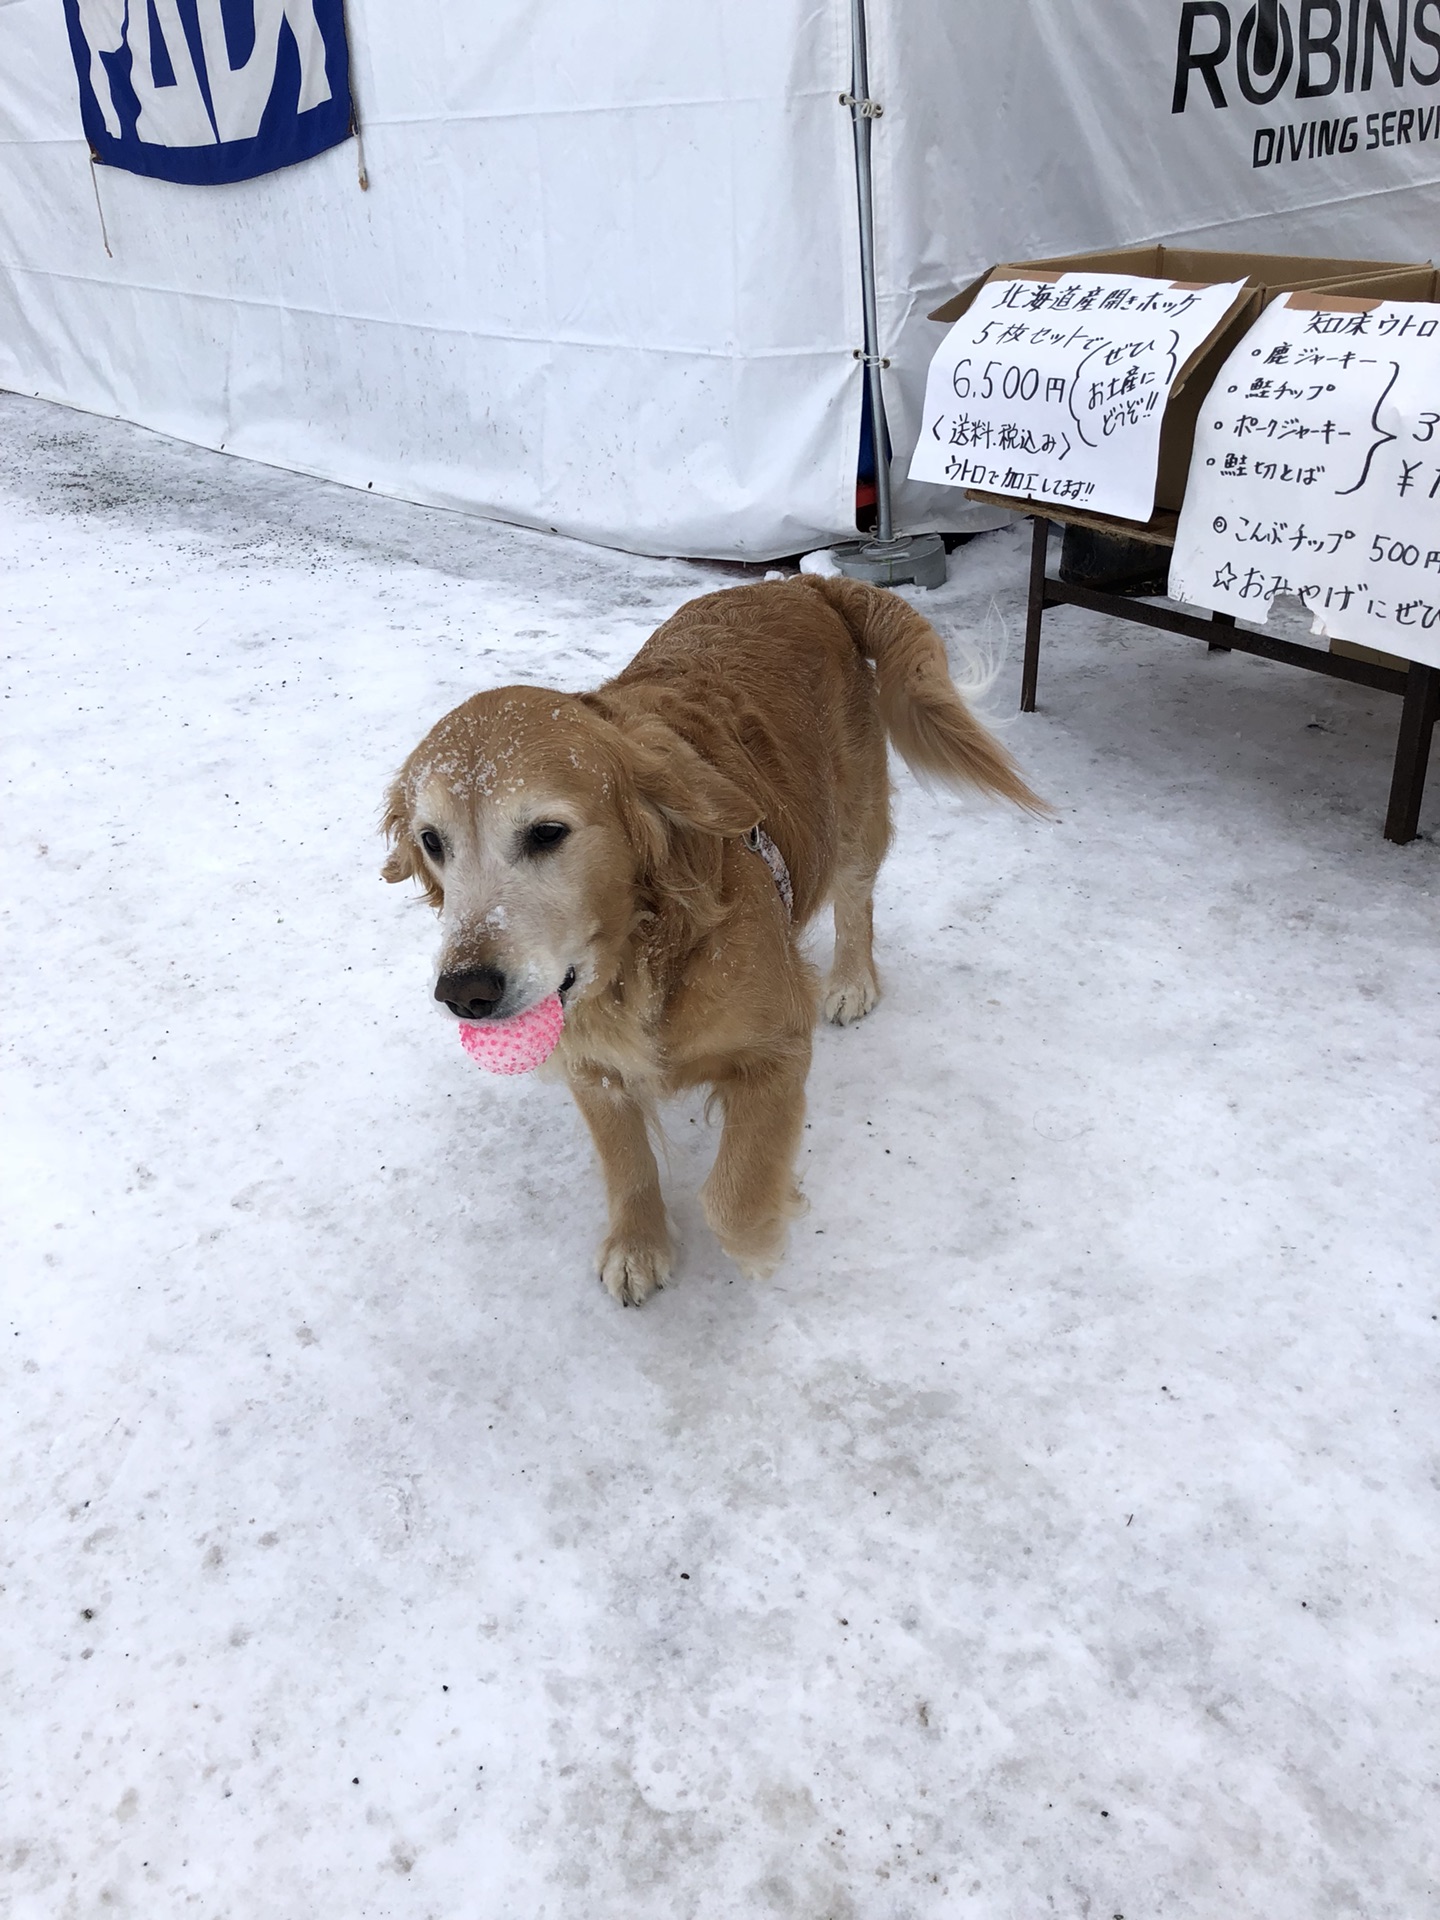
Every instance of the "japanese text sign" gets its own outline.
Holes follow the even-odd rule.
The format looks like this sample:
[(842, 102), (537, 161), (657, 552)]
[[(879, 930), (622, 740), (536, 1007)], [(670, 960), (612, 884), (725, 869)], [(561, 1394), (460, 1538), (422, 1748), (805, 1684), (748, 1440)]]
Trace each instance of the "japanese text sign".
[(1440, 667), (1440, 306), (1395, 302), (1320, 311), (1316, 296), (1292, 296), (1270, 306), (1226, 362), (1202, 409), (1170, 573), (1172, 598), (1263, 622), (1277, 593), (1297, 596), (1313, 616), (1313, 631)]
[(989, 280), (944, 339), (930, 366), (921, 436), (910, 469), (910, 478), (1076, 506), (1145, 523), (1153, 514), (1163, 413), (1173, 385), (1187, 362), (1246, 292), (1244, 282), (1195, 287), (1124, 274), (1070, 272), (1055, 280)]

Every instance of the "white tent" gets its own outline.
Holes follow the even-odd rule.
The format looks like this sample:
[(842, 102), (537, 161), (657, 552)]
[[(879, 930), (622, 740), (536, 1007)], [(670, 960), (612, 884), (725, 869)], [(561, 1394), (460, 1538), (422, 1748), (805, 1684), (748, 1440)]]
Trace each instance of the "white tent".
[[(859, 283), (846, 0), (743, 0), (686, 9), (651, 1), (500, 0), (486, 9), (350, 0), (352, 70), (371, 190), (359, 191), (354, 143), (238, 186), (178, 186), (88, 164), (65, 25), (55, 0), (0, 0), (0, 384), (286, 467), (642, 551), (763, 558), (852, 534), (861, 391)], [(884, 0), (870, 19), (881, 335), (898, 477), (914, 440), (935, 328), (925, 312), (994, 259), (1167, 238), (1191, 244), (1411, 259), (1433, 251), (1440, 161), (1440, 0)], [(964, 499), (950, 490), (898, 485), (896, 524), (912, 530), (966, 525)], [(179, 0), (203, 16), (222, 0)]]

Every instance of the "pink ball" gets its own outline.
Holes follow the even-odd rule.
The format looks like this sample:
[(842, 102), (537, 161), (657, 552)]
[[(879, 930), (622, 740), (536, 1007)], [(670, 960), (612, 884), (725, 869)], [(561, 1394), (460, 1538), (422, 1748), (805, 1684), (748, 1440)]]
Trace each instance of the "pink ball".
[(476, 1024), (460, 1023), (459, 1032), (463, 1048), (484, 1070), (511, 1076), (532, 1070), (545, 1061), (557, 1046), (563, 1029), (564, 1011), (558, 992), (519, 1014), (505, 1019)]

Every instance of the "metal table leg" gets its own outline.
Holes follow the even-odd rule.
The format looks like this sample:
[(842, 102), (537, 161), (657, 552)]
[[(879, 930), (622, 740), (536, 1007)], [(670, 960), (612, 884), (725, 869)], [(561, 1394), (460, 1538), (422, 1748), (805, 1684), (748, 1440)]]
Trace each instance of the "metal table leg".
[(1440, 668), (1412, 662), (1408, 669), (1384, 837), (1398, 844), (1406, 844), (1417, 834), (1433, 730), (1440, 713)]
[(1050, 522), (1041, 515), (1033, 519), (1032, 548), (1029, 578), (1029, 592), (1020, 702), (1021, 712), (1035, 711), (1041, 627), (1045, 608), (1045, 578)]
[[(1236, 625), (1236, 617), (1222, 612), (1213, 612), (1211, 618), (1211, 624), (1232, 627)], [(1230, 652), (1234, 650), (1219, 640), (1213, 640), (1208, 641), (1209, 651), (1219, 651)]]

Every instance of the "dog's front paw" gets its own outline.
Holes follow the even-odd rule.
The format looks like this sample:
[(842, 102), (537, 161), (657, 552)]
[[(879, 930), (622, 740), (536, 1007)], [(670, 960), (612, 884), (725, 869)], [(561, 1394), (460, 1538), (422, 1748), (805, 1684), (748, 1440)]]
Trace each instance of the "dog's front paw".
[(673, 1272), (673, 1262), (669, 1250), (643, 1247), (612, 1239), (602, 1248), (600, 1258), (600, 1278), (611, 1295), (623, 1306), (640, 1306), (655, 1292), (667, 1284)]
[(761, 1280), (770, 1278), (780, 1265), (787, 1243), (790, 1222), (808, 1210), (808, 1203), (796, 1188), (792, 1190), (777, 1214), (767, 1218), (738, 1218), (722, 1213), (709, 1192), (702, 1193), (702, 1204), (708, 1222), (724, 1250), (747, 1278)]
[(859, 978), (841, 981), (832, 977), (827, 983), (822, 1003), (824, 1017), (832, 1023), (844, 1026), (856, 1023), (874, 1009), (880, 998), (880, 988), (874, 973)]
[(733, 1251), (732, 1256), (742, 1276), (748, 1280), (765, 1281), (773, 1277), (780, 1266), (784, 1250), (783, 1244), (778, 1251), (761, 1255), (749, 1256)]
[(747, 1279), (766, 1280), (773, 1276), (782, 1261), (788, 1237), (788, 1222), (782, 1222), (765, 1233), (739, 1237), (719, 1235), (721, 1246)]

